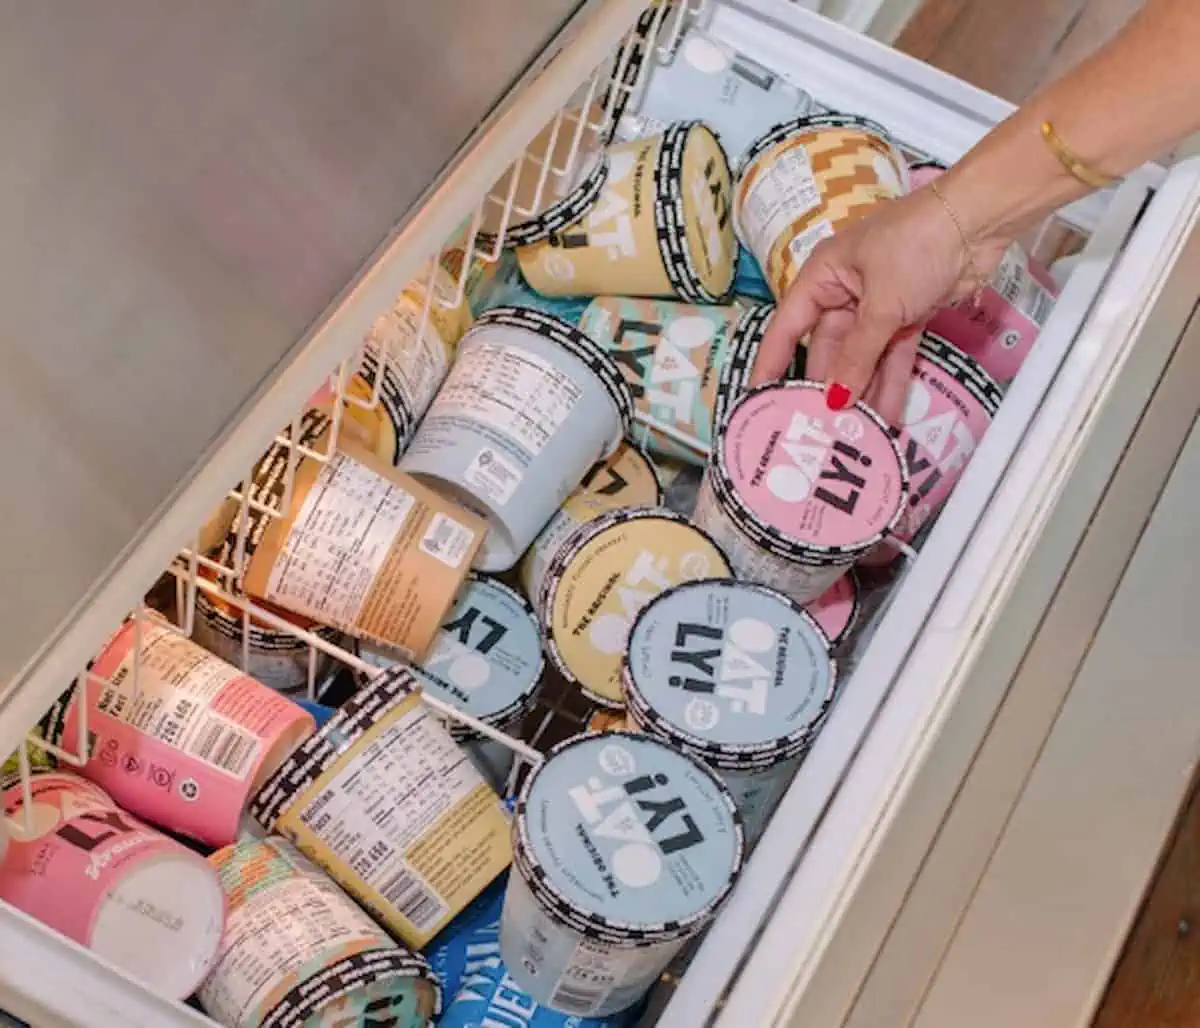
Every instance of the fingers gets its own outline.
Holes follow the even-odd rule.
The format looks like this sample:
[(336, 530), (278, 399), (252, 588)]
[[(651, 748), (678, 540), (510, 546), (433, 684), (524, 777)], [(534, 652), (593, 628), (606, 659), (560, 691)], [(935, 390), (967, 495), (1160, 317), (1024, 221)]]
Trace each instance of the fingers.
[(917, 326), (896, 336), (886, 350), (877, 367), (874, 378), (867, 396), (867, 402), (890, 425), (899, 426), (910, 384), (923, 327)]
[(826, 394), (831, 409), (844, 409), (865, 394), (877, 367), (892, 338), (904, 328), (899, 317), (883, 312), (865, 302), (858, 309), (853, 323), (838, 346), (825, 378), (828, 384)]
[(853, 309), (843, 308), (825, 312), (811, 333), (807, 346), (805, 378), (816, 381), (824, 381), (846, 336), (854, 324), (856, 313)]
[(750, 384), (754, 386), (784, 378), (793, 359), (796, 347), (817, 323), (822, 311), (810, 290), (803, 287), (802, 280), (798, 279), (773, 314), (763, 337), (750, 378)]
[[(771, 318), (757, 355), (750, 379), (751, 386), (783, 378), (792, 362), (797, 346), (817, 325), (826, 311), (839, 308), (855, 299), (842, 284), (825, 254), (829, 251), (819, 248), (805, 264)], [(826, 240), (822, 248), (832, 241)]]

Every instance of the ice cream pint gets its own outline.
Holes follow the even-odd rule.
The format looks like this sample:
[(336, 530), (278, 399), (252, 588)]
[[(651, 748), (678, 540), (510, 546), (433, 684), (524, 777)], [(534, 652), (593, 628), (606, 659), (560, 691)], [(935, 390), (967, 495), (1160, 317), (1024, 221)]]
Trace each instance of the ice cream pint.
[[(424, 661), (411, 669), (425, 692), (499, 729), (514, 734), (531, 708), (544, 665), (540, 626), (532, 607), (519, 593), (495, 579), (472, 575)], [(513, 761), (513, 751), (450, 719), (445, 723), (452, 737), (464, 747), (480, 772), (499, 794), (504, 792)]]
[(718, 396), (733, 354), (755, 354), (773, 309), (768, 306), (751, 308), (689, 305), (667, 300), (603, 297), (595, 299), (584, 313), (579, 327), (606, 349), (623, 373), (635, 401), (633, 439), (652, 453), (704, 466), (711, 449)]
[(597, 345), (577, 329), (541, 312), (520, 308), (495, 308), (482, 315), (460, 345), (460, 356), (419, 429), (400, 467), (488, 518), (487, 535), (475, 565), (480, 570), (492, 572), (510, 569), (593, 464), (616, 450), (631, 420), (633, 403), (619, 370)]
[[(349, 384), (350, 401), (345, 404), (344, 416), (347, 430), (362, 428), (366, 445), (389, 464), (396, 464), (411, 440), (411, 436), (450, 369), (457, 344), (472, 320), (463, 298), (453, 307), (458, 285), (440, 264), (436, 265), (405, 287), (391, 308), (378, 317), (367, 332), (360, 373)], [(383, 378), (375, 385), (382, 364)]]
[(744, 844), (740, 820), (728, 791), (706, 767), (649, 736), (624, 733), (577, 736), (555, 747), (523, 785), (514, 823), (514, 867), (501, 921), (501, 955), (516, 985), (538, 1003), (578, 1017), (604, 1017), (630, 1007), (643, 996), (681, 946), (709, 922), (734, 883), (742, 865)]
[(859, 586), (857, 575), (852, 570), (839, 579), (821, 596), (807, 604), (805, 608), (829, 639), (832, 648), (836, 649), (847, 641), (856, 626), (860, 609)]
[[(322, 682), (330, 668), (331, 660), (327, 654), (312, 648), (294, 634), (268, 626), (253, 615), (246, 615), (219, 599), (198, 590), (192, 637), (196, 643), (276, 691), (294, 698), (307, 694), (310, 674), (314, 683)], [(281, 614), (331, 643), (338, 643), (343, 637), (336, 630), (285, 614)], [(249, 631), (245, 631), (248, 619)]]
[(694, 519), (726, 551), (738, 577), (775, 588), (802, 605), (818, 598), (859, 559), (893, 531), (902, 514), (907, 488), (907, 473), (901, 451), (883, 421), (861, 402), (842, 412), (829, 411), (821, 384), (802, 381), (761, 386), (747, 392), (731, 411), (698, 495)]
[[(1003, 400), (999, 387), (975, 361), (928, 331), (922, 337), (899, 429), (891, 430), (901, 448), (909, 471), (908, 494), (904, 512), (892, 534), (898, 539), (909, 542), (946, 502), (965, 470)], [(884, 543), (861, 562), (874, 565), (890, 563), (897, 551)]]
[(817, 106), (810, 95), (732, 48), (693, 28), (683, 38), (670, 62), (652, 64), (642, 92), (635, 96), (617, 125), (615, 139), (625, 141), (661, 133), (673, 123), (701, 114), (705, 123), (714, 130), (734, 164), (755, 138), (777, 124), (814, 113)]
[[(213, 534), (217, 544), (211, 556), (218, 563), (236, 573), (235, 585), (241, 589), (247, 564), (257, 550), (272, 519), (266, 511), (281, 511), (286, 491), (290, 448), (277, 441), (271, 444), (251, 473), (248, 499), (266, 510), (248, 504), (243, 513), (238, 502), (227, 496), (204, 530)], [(326, 411), (310, 407), (301, 417), (295, 436), (296, 444), (310, 448), (315, 447), (330, 429), (332, 421)], [(283, 434), (289, 438), (293, 437), (290, 425)]]
[(817, 243), (887, 200), (907, 192), (907, 167), (881, 126), (860, 117), (828, 114), (798, 119), (778, 126), (758, 139), (748, 150), (734, 193), (734, 209), (738, 234), (762, 267), (776, 298), (783, 296)]
[(625, 439), (610, 457), (593, 465), (580, 484), (550, 519), (531, 545), (520, 565), (520, 580), (526, 596), (533, 602), (537, 601), (546, 569), (570, 536), (581, 526), (611, 510), (657, 506), (662, 503), (663, 493), (657, 469), (641, 449)]
[(482, 519), (359, 448), (343, 442), (325, 461), (305, 457), (296, 469), (293, 502), (287, 516), (271, 520), (249, 564), (245, 588), (252, 597), (335, 628), (411, 659), (420, 659), (428, 649), (465, 578), (486, 530)]
[(730, 214), (731, 177), (725, 153), (713, 132), (699, 122), (680, 122), (658, 136), (611, 147), (608, 180), (595, 206), (585, 218), (537, 243), (518, 247), (517, 254), (524, 277), (537, 291), (552, 296), (620, 295), (677, 297), (695, 303), (718, 303), (727, 295), (732, 284), (737, 253)]
[(34, 774), (30, 783), (32, 803), (27, 811), (19, 776), (0, 778), (6, 828), (11, 838), (7, 856), (0, 868), (0, 899), (103, 957), (159, 994), (177, 1000), (192, 994), (213, 965), (221, 939), (225, 908), (219, 880), (202, 857), (123, 811), (99, 787), (73, 774), (52, 771)]
[(835, 694), (836, 664), (829, 654), (829, 641), (811, 616), (787, 597), (766, 587), (726, 579), (686, 583), (660, 595), (644, 608), (632, 628), (622, 671), (628, 718), (640, 730), (701, 761), (717, 772), (732, 794), (744, 820), (747, 840), (755, 841), (815, 737)]
[(956, 306), (939, 309), (929, 322), (928, 331), (944, 338), (974, 359), (997, 382), (1006, 384), (1015, 378), (1053, 311), (1060, 290), (1049, 270), (1031, 258), (1019, 244), (1013, 243), (1008, 248), (990, 282), (977, 297), (971, 297)]
[(538, 607), (551, 660), (568, 682), (575, 684), (588, 699), (605, 707), (619, 708), (624, 705), (619, 668), (630, 628), (638, 613), (653, 597), (685, 581), (732, 575), (729, 563), (714, 541), (684, 517), (662, 508), (609, 512), (578, 531), (560, 552), (547, 570)]
[(264, 840), (245, 840), (214, 853), (209, 859), (219, 877), (229, 905), (228, 921), (215, 966), (199, 991), (199, 1001), (206, 1012), (226, 1028), (282, 1028), (288, 1024), (308, 1028), (362, 1028), (385, 1024), (401, 1028), (426, 1028), (440, 1009), (440, 990), (426, 961), (398, 945), (307, 859), (284, 839), (274, 837)]
[(73, 690), (51, 708), (46, 723), (50, 740), (74, 749), (79, 727), (79, 703), (86, 703), (91, 757), (79, 772), (108, 792), (124, 809), (156, 825), (215, 847), (233, 842), (252, 794), (316, 728), (313, 718), (299, 706), (197, 645), (154, 615), (127, 620), (94, 660), (83, 690)]
[(477, 1028), (491, 1026), (498, 1028), (610, 1028), (633, 1028), (636, 1011), (629, 1011), (602, 1018), (581, 1017), (560, 1012), (539, 1004), (520, 989), (499, 957), (485, 962), (466, 976), (459, 990), (438, 1024), (438, 1028)]
[(253, 800), (250, 813), (264, 831), (285, 836), (336, 881), (394, 935), (416, 950), (426, 943), (509, 865), (511, 854), (507, 820), (496, 795), (435, 716), (421, 703), (418, 684), (407, 668), (396, 666), (382, 673), (345, 703), (324, 727), (297, 750)]

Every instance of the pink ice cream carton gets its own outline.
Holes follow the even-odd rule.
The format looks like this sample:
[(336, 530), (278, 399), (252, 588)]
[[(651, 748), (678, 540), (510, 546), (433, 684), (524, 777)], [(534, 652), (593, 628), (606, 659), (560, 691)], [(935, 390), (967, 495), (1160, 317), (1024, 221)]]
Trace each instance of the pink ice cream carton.
[(203, 858), (118, 808), (104, 791), (76, 775), (53, 771), (35, 774), (31, 782), (32, 803), (26, 810), (23, 790), (15, 775), (0, 781), (6, 829), (10, 837), (9, 851), (0, 869), (0, 899), (104, 957), (164, 996), (177, 1000), (192, 994), (212, 967), (220, 944), (225, 912), (224, 898), (217, 874)]
[(946, 339), (975, 359), (992, 378), (1001, 383), (1008, 383), (1016, 376), (1052, 312), (1059, 290), (1048, 269), (1029, 256), (1018, 243), (1009, 247), (991, 281), (976, 298), (969, 298), (956, 306), (940, 309), (928, 323), (929, 330)]
[(907, 494), (907, 474), (900, 450), (884, 422), (861, 402), (844, 411), (830, 411), (820, 383), (796, 381), (760, 387), (745, 394), (728, 416), (698, 496), (694, 519), (726, 554), (739, 577), (776, 588), (801, 604), (814, 601), (833, 585), (858, 558), (866, 554), (895, 529)]
[[(135, 639), (139, 631), (132, 618), (116, 633), (93, 663), (86, 688), (91, 757), (80, 773), (108, 791), (121, 806), (155, 824), (217, 848), (235, 841), (246, 805), (260, 786), (316, 727), (312, 716), (298, 705), (205, 650), (158, 619), (141, 621), (139, 689), (134, 684)], [(50, 711), (49, 737), (73, 749), (79, 726), (79, 697), (74, 693), (68, 703)]]
[[(910, 542), (949, 498), (994, 418), (1002, 399), (1002, 391), (977, 362), (928, 330), (922, 337), (900, 427), (892, 429), (904, 455), (910, 476), (908, 496), (903, 514), (892, 536)], [(897, 552), (885, 542), (859, 563), (872, 567), (892, 562)]]

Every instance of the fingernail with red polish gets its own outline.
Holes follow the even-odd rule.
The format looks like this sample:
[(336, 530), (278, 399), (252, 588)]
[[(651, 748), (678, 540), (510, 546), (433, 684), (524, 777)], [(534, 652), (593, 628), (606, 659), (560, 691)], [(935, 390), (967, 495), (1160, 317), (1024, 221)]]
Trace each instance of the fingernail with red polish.
[(852, 395), (849, 389), (840, 383), (830, 382), (826, 390), (826, 401), (829, 409), (835, 411), (844, 410), (851, 405)]

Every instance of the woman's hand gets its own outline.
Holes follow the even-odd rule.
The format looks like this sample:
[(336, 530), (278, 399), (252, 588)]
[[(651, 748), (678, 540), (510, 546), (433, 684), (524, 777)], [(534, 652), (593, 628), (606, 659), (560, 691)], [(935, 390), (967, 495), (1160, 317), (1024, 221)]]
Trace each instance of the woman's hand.
[(773, 380), (785, 374), (797, 347), (808, 336), (806, 378), (827, 382), (827, 403), (837, 411), (862, 398), (890, 423), (896, 423), (903, 409), (921, 330), (935, 309), (971, 294), (991, 276), (1002, 257), (1008, 241), (996, 239), (967, 248), (957, 225), (937, 195), (928, 186), (913, 194), (891, 201), (822, 242), (809, 257), (778, 307), (762, 343), (752, 376), (753, 385)]

